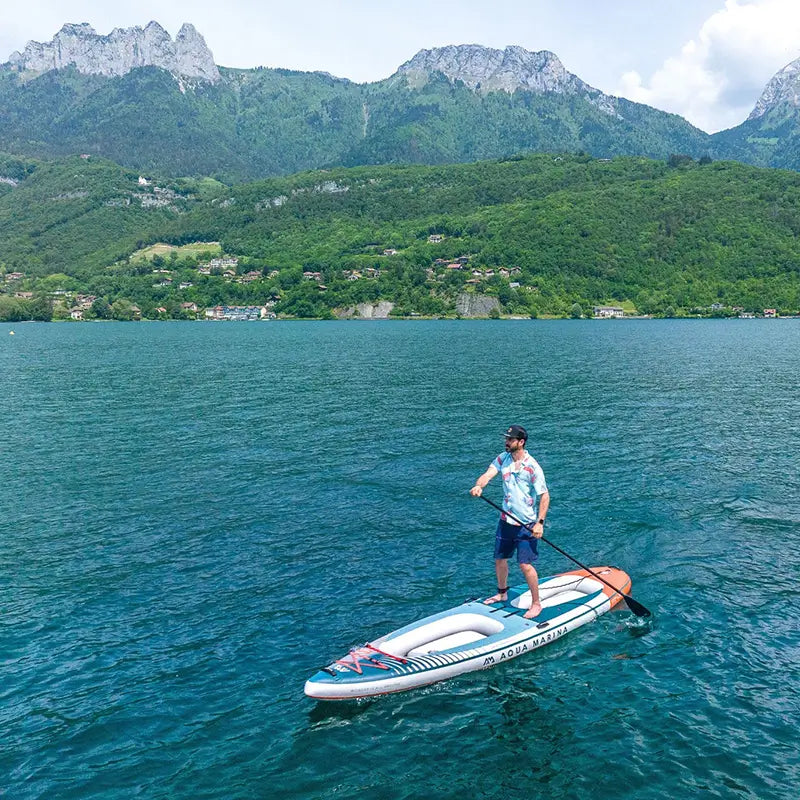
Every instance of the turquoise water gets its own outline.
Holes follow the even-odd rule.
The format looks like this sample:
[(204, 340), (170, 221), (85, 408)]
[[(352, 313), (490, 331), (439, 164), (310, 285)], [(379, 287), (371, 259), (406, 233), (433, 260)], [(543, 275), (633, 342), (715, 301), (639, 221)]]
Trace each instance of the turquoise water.
[[(0, 325), (3, 436), (0, 464), (0, 731), (0, 795), (10, 798), (578, 798), (605, 795), (621, 798), (796, 798), (800, 779), (797, 721), (800, 710), (800, 323), (791, 320), (614, 322), (202, 323)], [(503, 444), (500, 434), (511, 421), (528, 425), (531, 451), (546, 470), (552, 498), (547, 537), (588, 564), (618, 564), (633, 575), (633, 596), (654, 612), (655, 625), (643, 629), (627, 611), (614, 612), (529, 656), (422, 690), (370, 701), (318, 705), (302, 695), (304, 679), (353, 645), (493, 588), (493, 510), (466, 492)], [(572, 566), (552, 550), (539, 566), (547, 575)]]

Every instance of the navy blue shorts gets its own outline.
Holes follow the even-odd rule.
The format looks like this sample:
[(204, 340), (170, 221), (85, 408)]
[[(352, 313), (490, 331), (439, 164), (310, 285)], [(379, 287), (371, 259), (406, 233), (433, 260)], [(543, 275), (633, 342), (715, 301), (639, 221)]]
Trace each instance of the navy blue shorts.
[(533, 537), (530, 532), (521, 526), (513, 525), (500, 520), (497, 527), (494, 554), (495, 560), (511, 558), (516, 549), (518, 564), (534, 564), (538, 559), (538, 548), (539, 540)]

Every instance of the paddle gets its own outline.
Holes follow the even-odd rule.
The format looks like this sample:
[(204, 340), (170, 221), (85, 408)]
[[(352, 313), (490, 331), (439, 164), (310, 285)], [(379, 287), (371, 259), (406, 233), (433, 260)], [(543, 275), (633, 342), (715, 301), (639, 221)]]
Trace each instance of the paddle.
[[(614, 586), (549, 540), (542, 535), (541, 540), (548, 544), (561, 554), (589, 573), (595, 578), (611, 588), (617, 593), (621, 595), (629, 609), (638, 617), (651, 617), (651, 612), (640, 603)], [(533, 534), (532, 528), (528, 525), (524, 523), (509, 512), (503, 509), (485, 496), (479, 495), (482, 499), (497, 510), (509, 517)]]

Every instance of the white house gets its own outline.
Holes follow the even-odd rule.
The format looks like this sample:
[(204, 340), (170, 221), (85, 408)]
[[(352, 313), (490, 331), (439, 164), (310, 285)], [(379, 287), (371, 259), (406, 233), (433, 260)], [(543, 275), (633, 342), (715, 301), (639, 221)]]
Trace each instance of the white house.
[(620, 318), (624, 317), (624, 311), (621, 307), (607, 306), (595, 306), (593, 309), (593, 316), (597, 318)]

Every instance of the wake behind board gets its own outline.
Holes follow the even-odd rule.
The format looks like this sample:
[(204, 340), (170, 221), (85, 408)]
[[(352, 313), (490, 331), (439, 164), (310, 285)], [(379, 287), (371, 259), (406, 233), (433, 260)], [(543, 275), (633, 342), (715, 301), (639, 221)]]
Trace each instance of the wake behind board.
[[(572, 630), (592, 621), (622, 601), (621, 595), (594, 578), (585, 570), (575, 570), (540, 580), (540, 599), (543, 611), (534, 619), (528, 621), (523, 615), (530, 605), (530, 592), (525, 584), (510, 588), (507, 601), (487, 605), (479, 600), (471, 601), (403, 627), (355, 649), (313, 675), (304, 685), (305, 694), (315, 699), (338, 700), (367, 697), (407, 690), (451, 678), (464, 673), (492, 667), (556, 640)], [(630, 577), (623, 571), (614, 567), (593, 567), (593, 571), (618, 590), (628, 594), (631, 586)]]

